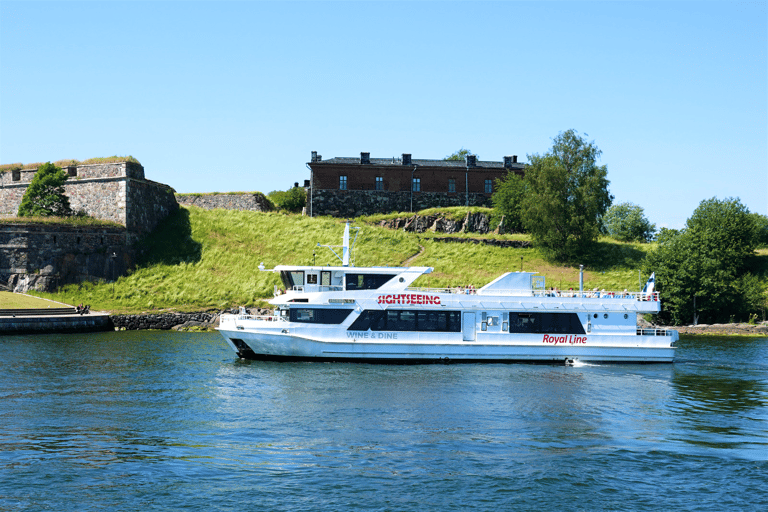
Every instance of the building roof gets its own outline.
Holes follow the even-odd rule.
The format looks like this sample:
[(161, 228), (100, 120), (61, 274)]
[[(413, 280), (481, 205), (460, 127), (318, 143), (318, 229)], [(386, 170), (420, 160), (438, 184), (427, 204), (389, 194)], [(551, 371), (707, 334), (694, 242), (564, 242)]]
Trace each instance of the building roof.
[[(410, 167), (414, 165), (421, 167), (450, 168), (467, 169), (467, 164), (464, 160), (458, 161), (453, 160), (431, 159), (411, 159), (411, 164), (407, 164), (403, 165), (402, 158), (395, 157), (389, 158), (369, 158), (370, 163), (362, 164), (360, 157), (335, 157), (330, 159), (313, 161), (308, 163), (310, 165), (343, 165), (388, 166), (386, 167), (397, 166)], [(471, 168), (476, 169), (497, 169), (501, 170), (505, 169), (503, 161), (482, 161), (478, 160)], [(517, 162), (512, 162), (510, 168), (524, 170), (525, 164)]]

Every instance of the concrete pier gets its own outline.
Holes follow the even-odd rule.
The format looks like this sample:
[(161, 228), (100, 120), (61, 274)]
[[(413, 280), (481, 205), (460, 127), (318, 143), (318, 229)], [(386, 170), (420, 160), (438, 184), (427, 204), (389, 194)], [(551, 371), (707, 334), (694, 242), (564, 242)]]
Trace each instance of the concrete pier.
[(8, 334), (57, 333), (71, 333), (105, 331), (114, 330), (109, 314), (94, 312), (82, 315), (76, 314), (62, 314), (58, 315), (44, 314), (37, 315), (31, 314), (22, 314), (16, 315), (8, 310), (3, 310), (0, 320), (0, 336)]

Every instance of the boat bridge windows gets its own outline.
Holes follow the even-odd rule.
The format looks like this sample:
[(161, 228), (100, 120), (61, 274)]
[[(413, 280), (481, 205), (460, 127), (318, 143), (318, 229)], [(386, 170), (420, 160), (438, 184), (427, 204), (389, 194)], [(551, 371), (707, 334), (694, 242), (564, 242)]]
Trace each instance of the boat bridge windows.
[(441, 332), (461, 332), (461, 311), (429, 310), (390, 310), (364, 310), (348, 329), (354, 331), (418, 331)]
[(294, 287), (303, 287), (305, 283), (304, 282), (304, 271), (280, 271), (280, 277), (283, 284), (286, 290), (294, 289)]
[(379, 274), (357, 273), (346, 273), (345, 276), (346, 291), (359, 290), (366, 290), (377, 289), (379, 288), (391, 280), (396, 275), (392, 274)]
[(340, 324), (348, 317), (352, 310), (348, 309), (311, 308), (290, 308), (290, 321), (304, 323), (331, 324)]
[(551, 333), (574, 334), (585, 334), (584, 326), (580, 320), (577, 313), (534, 313), (510, 312), (509, 317), (509, 333)]

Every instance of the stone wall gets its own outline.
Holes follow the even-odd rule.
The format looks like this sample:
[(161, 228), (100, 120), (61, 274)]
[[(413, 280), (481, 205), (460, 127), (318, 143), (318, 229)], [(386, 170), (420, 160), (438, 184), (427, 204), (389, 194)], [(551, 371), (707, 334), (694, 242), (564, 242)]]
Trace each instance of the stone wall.
[(152, 314), (122, 315), (112, 315), (111, 319), (115, 329), (124, 330), (144, 330), (149, 329), (168, 330), (178, 326), (192, 326), (207, 327), (211, 325), (218, 319), (219, 312), (194, 312), (192, 313), (174, 313)]
[[(440, 193), (400, 191), (396, 192), (385, 191), (339, 190), (316, 190), (312, 199), (311, 208), (315, 215), (328, 215), (336, 217), (353, 217), (379, 213), (409, 211), (417, 211), (428, 208), (462, 206), (466, 206), (467, 198), (465, 194), (449, 193)], [(469, 206), (491, 207), (491, 197), (485, 194), (477, 193), (469, 193)]]
[(206, 210), (219, 209), (235, 210), (258, 211), (269, 211), (273, 209), (272, 205), (264, 195), (260, 193), (233, 193), (229, 194), (176, 194), (176, 199), (179, 204), (198, 207)]
[(118, 227), (84, 227), (42, 224), (2, 224), (0, 228), (0, 284), (15, 292), (25, 292), (30, 289), (41, 291), (52, 291), (61, 285), (102, 279), (110, 281), (123, 274), (133, 263), (133, 256), (126, 229)]
[[(115, 222), (126, 226), (131, 234), (137, 237), (150, 231), (177, 206), (172, 187), (145, 179), (143, 166), (133, 162), (119, 162), (114, 163), (73, 166), (63, 168), (70, 176), (64, 186), (65, 192), (74, 211), (82, 211), (95, 218)], [(15, 217), (24, 194), (36, 170), (24, 170), (19, 172), (10, 171), (0, 173), (0, 217)]]
[(179, 208), (175, 197), (174, 190), (169, 186), (148, 180), (129, 180), (125, 182), (126, 196), (126, 226), (130, 234), (145, 234), (150, 232), (168, 215)]

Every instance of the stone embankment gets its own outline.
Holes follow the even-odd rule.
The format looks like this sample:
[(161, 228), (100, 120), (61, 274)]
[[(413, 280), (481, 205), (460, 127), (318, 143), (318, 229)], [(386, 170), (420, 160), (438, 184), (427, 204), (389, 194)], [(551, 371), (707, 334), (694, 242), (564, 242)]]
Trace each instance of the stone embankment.
[(768, 336), (768, 321), (755, 324), (743, 323), (713, 324), (703, 324), (682, 326), (672, 327), (682, 335), (705, 335), (709, 336), (726, 335), (747, 335)]
[(642, 315), (638, 315), (638, 326), (642, 328), (647, 328), (670, 329), (675, 330), (681, 335), (697, 335), (710, 336), (733, 335), (742, 335), (747, 336), (751, 335), (762, 336), (768, 336), (768, 322), (763, 322), (754, 324), (744, 323), (712, 324), (705, 324), (674, 326), (659, 326), (650, 323), (645, 320)]
[[(181, 313), (177, 312), (169, 313), (125, 315), (112, 315), (111, 320), (116, 330), (164, 330), (213, 329), (218, 327), (219, 318), (222, 313), (237, 313), (238, 309), (230, 310)], [(254, 308), (246, 311), (249, 315), (264, 315), (269, 314), (268, 310)]]

